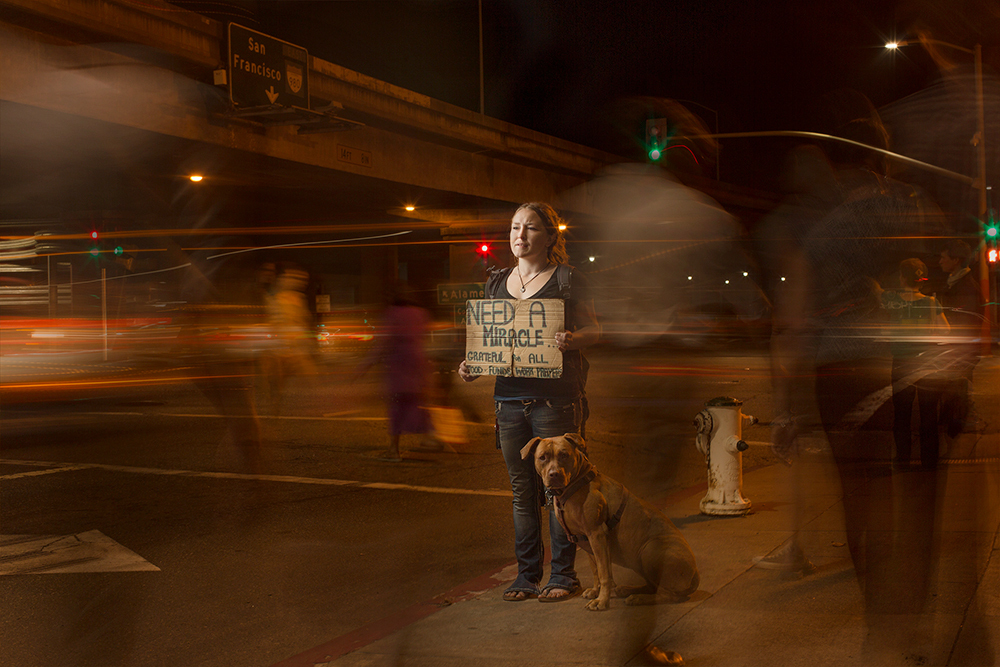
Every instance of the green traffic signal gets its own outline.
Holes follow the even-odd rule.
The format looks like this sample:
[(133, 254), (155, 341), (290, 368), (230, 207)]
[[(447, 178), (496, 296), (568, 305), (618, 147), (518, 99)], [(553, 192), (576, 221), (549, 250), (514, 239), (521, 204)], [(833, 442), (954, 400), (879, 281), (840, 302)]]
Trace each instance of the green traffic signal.
[(645, 145), (648, 158), (653, 162), (658, 162), (663, 156), (664, 151), (670, 138), (668, 134), (667, 122), (665, 118), (652, 118), (646, 121)]
[(122, 255), (124, 251), (122, 246), (116, 246), (114, 250), (114, 255), (118, 256)]

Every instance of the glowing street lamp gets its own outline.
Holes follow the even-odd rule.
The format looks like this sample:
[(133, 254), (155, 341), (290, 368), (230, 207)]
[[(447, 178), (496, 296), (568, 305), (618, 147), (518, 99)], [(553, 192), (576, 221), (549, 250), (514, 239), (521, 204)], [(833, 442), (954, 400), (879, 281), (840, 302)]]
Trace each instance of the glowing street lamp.
[[(942, 46), (973, 55), (976, 87), (977, 131), (973, 140), (977, 148), (977, 177), (974, 184), (979, 193), (978, 219), (984, 222), (987, 212), (987, 202), (985, 130), (985, 121), (982, 58), (981, 45), (977, 44), (971, 49), (939, 40), (923, 37), (921, 42)], [(986, 245), (982, 244), (980, 255), (980, 277), (981, 289), (989, 304), (992, 304), (989, 276), (989, 271), (987, 266)], [(912, 43), (907, 41), (894, 41), (886, 44), (887, 49), (894, 50)], [(983, 324), (985, 328), (995, 320), (987, 311), (987, 322)]]

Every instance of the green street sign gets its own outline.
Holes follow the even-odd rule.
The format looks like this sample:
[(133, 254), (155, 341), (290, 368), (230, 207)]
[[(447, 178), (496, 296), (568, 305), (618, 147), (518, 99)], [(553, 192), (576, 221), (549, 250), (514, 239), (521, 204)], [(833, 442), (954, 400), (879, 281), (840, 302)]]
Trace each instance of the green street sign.
[(437, 299), (439, 305), (460, 305), (464, 307), (467, 300), (472, 299), (481, 299), (485, 298), (485, 283), (467, 283), (463, 284), (439, 284), (437, 287)]
[(308, 52), (303, 48), (236, 24), (229, 23), (229, 48), (228, 65), (231, 102), (238, 107), (255, 107), (276, 105), (309, 109), (309, 98), (308, 75), (309, 69)]

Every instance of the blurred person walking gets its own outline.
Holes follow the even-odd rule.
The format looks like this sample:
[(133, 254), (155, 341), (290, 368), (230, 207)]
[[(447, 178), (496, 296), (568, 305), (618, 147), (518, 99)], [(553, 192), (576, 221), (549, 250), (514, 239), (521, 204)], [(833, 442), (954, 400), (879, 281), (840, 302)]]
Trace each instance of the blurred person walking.
[[(569, 266), (561, 218), (549, 204), (535, 202), (521, 205), (512, 217), (509, 239), (515, 266), (493, 272), (487, 284), (487, 298), (524, 300), (561, 298), (565, 300), (565, 330), (555, 334), (556, 345), (563, 353), (563, 372), (559, 379), (497, 377), (494, 391), (497, 443), (506, 464), (513, 492), (513, 515), (518, 576), (502, 597), (508, 601), (521, 601), (534, 597), (543, 602), (562, 601), (577, 595), (582, 591), (575, 568), (576, 544), (570, 541), (551, 509), (548, 517), (552, 553), (550, 577), (544, 588), (539, 589), (543, 572), (544, 549), (541, 532), (542, 525), (543, 487), (531, 459), (522, 461), (520, 450), (532, 437), (547, 437), (583, 431), (586, 418), (585, 390), (587, 363), (581, 351), (599, 341), (600, 331), (585, 275)], [(459, 367), (459, 374), (466, 383), (475, 380), (463, 359)], [(571, 277), (568, 294), (561, 289), (560, 272)]]
[[(198, 249), (190, 255), (190, 267), (183, 275), (180, 290), (187, 304), (183, 312), (179, 354), (187, 356), (192, 370), (192, 381), (211, 403), (224, 420), (231, 443), (236, 452), (240, 470), (254, 474), (262, 472), (261, 429), (254, 392), (254, 381), (256, 376), (254, 350), (233, 345), (229, 335), (234, 326), (231, 309), (254, 303), (252, 270), (233, 257), (218, 259), (206, 256), (209, 251)], [(217, 245), (225, 245), (226, 240), (217, 240)], [(213, 247), (213, 242), (206, 242), (207, 247)]]
[(928, 269), (922, 261), (916, 258), (910, 258), (901, 262), (899, 269), (900, 290), (894, 291), (886, 290), (881, 296), (882, 307), (887, 313), (890, 348), (893, 357), (891, 374), (895, 453), (892, 466), (897, 470), (907, 470), (911, 463), (913, 406), (915, 399), (919, 407), (919, 436), (921, 469), (930, 470), (936, 469), (939, 456), (939, 408), (943, 387), (942, 381), (937, 374), (938, 366), (935, 351), (939, 342), (935, 338), (948, 332), (949, 324), (940, 304), (933, 296), (927, 296), (920, 291), (928, 279)]
[[(781, 458), (792, 459), (802, 447), (796, 396), (806, 380), (815, 384), (815, 404), (838, 471), (843, 501), (847, 543), (862, 596), (868, 633), (863, 650), (870, 661), (890, 653), (920, 661), (931, 635), (921, 624), (935, 562), (934, 527), (942, 494), (934, 472), (891, 475), (892, 444), (880, 434), (888, 430), (888, 408), (893, 396), (889, 351), (876, 334), (882, 327), (881, 288), (898, 270), (898, 260), (913, 254), (909, 232), (920, 222), (922, 208), (919, 190), (888, 178), (883, 161), (874, 152), (848, 144), (831, 143), (827, 150), (841, 197), (802, 237), (800, 249), (788, 259), (785, 287), (778, 293), (778, 310), (785, 315), (783, 335), (773, 338), (776, 414), (786, 416), (772, 426), (773, 447)], [(888, 136), (871, 104), (859, 94), (843, 93), (829, 99), (831, 108), (843, 112), (833, 134), (876, 148), (887, 148)]]
[(383, 365), (383, 381), (389, 416), (389, 447), (377, 458), (390, 462), (401, 462), (400, 438), (404, 434), (418, 434), (426, 441), (431, 430), (429, 415), (426, 408), (430, 386), (430, 366), (427, 354), (427, 339), (429, 335), (431, 318), (427, 310), (406, 296), (403, 288), (397, 287), (390, 297), (390, 301), (383, 313), (381, 325), (376, 337), (377, 342), (371, 353), (358, 369), (358, 377), (379, 362)]
[(980, 420), (974, 409), (970, 393), (974, 370), (979, 361), (981, 347), (980, 342), (984, 312), (984, 299), (979, 283), (973, 275), (969, 265), (973, 258), (972, 250), (964, 241), (956, 239), (949, 242), (940, 254), (939, 266), (947, 277), (937, 294), (941, 301), (950, 324), (955, 353), (950, 380), (945, 390), (942, 408), (948, 435), (953, 438), (963, 431), (975, 429)]
[[(630, 427), (601, 443), (602, 434), (590, 440), (594, 461), (602, 471), (624, 482), (632, 494), (661, 506), (689, 473), (684, 452), (691, 447), (691, 421), (719, 386), (699, 373), (680, 370), (677, 366), (698, 365), (703, 352), (740, 349), (766, 330), (770, 305), (760, 286), (742, 224), (701, 188), (710, 184), (706, 174), (714, 175), (718, 146), (701, 120), (678, 100), (636, 96), (615, 103), (612, 124), (623, 142), (619, 152), (633, 156), (633, 161), (606, 166), (592, 181), (559, 194), (559, 205), (580, 214), (579, 223), (590, 222), (588, 230), (595, 252), (591, 272), (596, 306), (601, 318), (602, 344), (613, 352), (605, 357), (613, 371), (629, 375), (629, 391), (607, 399), (603, 406), (626, 416)], [(656, 644), (662, 630), (663, 607), (652, 605), (630, 611), (626, 622), (615, 627), (607, 643), (607, 664), (624, 664), (637, 655), (656, 664), (666, 664), (668, 652)], [(657, 155), (636, 141), (654, 125), (660, 130)], [(685, 519), (674, 519), (683, 531)]]
[(280, 414), (283, 394), (290, 378), (297, 376), (313, 376), (318, 372), (313, 355), (315, 340), (314, 317), (308, 307), (305, 291), (309, 279), (308, 272), (294, 266), (285, 266), (275, 279), (273, 289), (265, 298), (265, 305), (274, 347), (265, 355), (264, 363), (269, 391), (269, 404), (274, 414)]

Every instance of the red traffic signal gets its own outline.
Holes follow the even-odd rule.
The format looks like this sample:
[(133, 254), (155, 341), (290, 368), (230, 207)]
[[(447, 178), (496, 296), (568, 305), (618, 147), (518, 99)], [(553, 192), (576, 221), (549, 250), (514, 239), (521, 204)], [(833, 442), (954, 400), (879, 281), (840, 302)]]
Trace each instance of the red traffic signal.
[(477, 254), (484, 258), (491, 254), (490, 252), (491, 248), (489, 243), (483, 242), (477, 246)]

